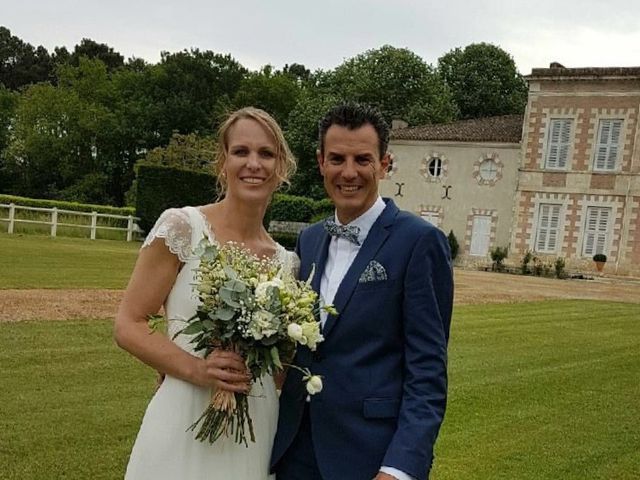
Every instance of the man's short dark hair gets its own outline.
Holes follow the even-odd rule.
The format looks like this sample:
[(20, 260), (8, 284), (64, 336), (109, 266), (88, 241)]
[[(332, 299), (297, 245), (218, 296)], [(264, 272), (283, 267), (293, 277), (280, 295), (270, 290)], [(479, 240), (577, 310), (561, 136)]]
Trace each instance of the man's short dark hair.
[(333, 125), (338, 125), (353, 130), (357, 129), (365, 125), (370, 124), (376, 131), (379, 141), (379, 147), (380, 159), (386, 154), (389, 140), (389, 127), (381, 113), (377, 108), (352, 102), (347, 103), (343, 103), (332, 108), (319, 122), (319, 145), (321, 154), (324, 154), (324, 143), (327, 131)]

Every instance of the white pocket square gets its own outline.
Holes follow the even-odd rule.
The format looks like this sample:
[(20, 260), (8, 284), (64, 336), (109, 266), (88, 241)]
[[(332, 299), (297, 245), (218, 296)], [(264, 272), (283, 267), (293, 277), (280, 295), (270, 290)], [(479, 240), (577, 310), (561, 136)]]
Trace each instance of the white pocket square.
[(387, 274), (385, 269), (378, 261), (372, 260), (367, 266), (359, 278), (358, 283), (364, 283), (387, 280)]

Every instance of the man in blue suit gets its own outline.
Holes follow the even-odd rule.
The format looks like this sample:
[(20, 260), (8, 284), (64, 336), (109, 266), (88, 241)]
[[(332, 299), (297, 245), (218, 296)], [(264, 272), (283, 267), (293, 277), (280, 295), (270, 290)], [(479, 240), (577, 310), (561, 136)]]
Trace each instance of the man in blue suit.
[(324, 342), (313, 352), (306, 348), (299, 349), (294, 360), (295, 364), (323, 377), (324, 390), (312, 396), (308, 395), (298, 370), (290, 369), (282, 390), (278, 428), (272, 455), (272, 466), (278, 480), (340, 480), (427, 479), (432, 464), (434, 446), (445, 412), (447, 389), (447, 348), (452, 308), (453, 284), (449, 245), (442, 232), (413, 214), (398, 210), (393, 201), (379, 197), (378, 185), (389, 165), (388, 147), (389, 129), (378, 111), (358, 104), (343, 104), (331, 110), (320, 123), (320, 144), (318, 160), (325, 187), (335, 206), (335, 218), (310, 226), (301, 233), (297, 247), (301, 261), (300, 278), (307, 278), (315, 268), (313, 285), (325, 302), (335, 305), (337, 316), (322, 314)]

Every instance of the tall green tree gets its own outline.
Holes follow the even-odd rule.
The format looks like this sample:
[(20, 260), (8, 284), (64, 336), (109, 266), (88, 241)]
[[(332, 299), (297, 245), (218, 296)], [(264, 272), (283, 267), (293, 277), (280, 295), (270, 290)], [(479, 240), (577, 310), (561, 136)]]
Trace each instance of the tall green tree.
[(184, 134), (195, 132), (206, 135), (214, 132), (224, 112), (229, 109), (247, 71), (244, 67), (230, 56), (194, 49), (195, 50), (173, 53), (163, 52), (161, 62), (150, 69), (144, 87), (143, 96), (148, 96), (150, 101), (152, 129), (158, 141), (153, 147), (167, 144), (174, 131)]
[[(340, 102), (341, 98), (331, 92), (318, 87), (304, 89), (296, 106), (290, 113), (285, 136), (292, 152), (296, 158), (298, 163), (297, 171), (292, 180), (292, 184), (289, 193), (317, 199), (323, 199), (326, 195), (317, 163), (316, 152), (319, 146), (318, 142), (319, 132), (318, 125), (319, 121), (330, 108)], [(316, 75), (322, 75), (319, 71)]]
[(114, 90), (103, 62), (82, 57), (77, 67), (68, 64), (58, 67), (58, 86), (43, 83), (30, 86), (21, 94), (15, 113), (15, 119), (11, 142), (4, 155), (5, 167), (16, 181), (13, 193), (43, 198), (52, 198), (99, 203), (116, 203), (124, 194), (125, 187), (115, 184), (122, 175), (123, 165), (118, 133), (119, 127), (118, 120), (113, 111), (115, 101)]
[(233, 102), (235, 108), (240, 108), (246, 106), (252, 106), (263, 109), (272, 115), (284, 129), (290, 113), (296, 105), (301, 92), (301, 88), (296, 76), (278, 71), (274, 72), (270, 66), (265, 66), (260, 71), (247, 74), (241, 83)]
[(106, 44), (97, 42), (87, 38), (83, 38), (79, 44), (75, 46), (73, 53), (69, 56), (69, 62), (73, 65), (78, 66), (79, 64), (80, 58), (85, 57), (92, 59), (97, 59), (102, 61), (106, 67), (108, 71), (112, 71), (116, 69), (124, 66), (124, 58), (122, 55)]
[(18, 94), (9, 90), (0, 84), (0, 193), (9, 191), (10, 187), (13, 182), (11, 177), (5, 167), (4, 153), (10, 141), (10, 136), (11, 126), (14, 118), (16, 105), (18, 100)]
[(518, 72), (513, 58), (505, 51), (497, 46), (486, 43), (470, 44), (463, 49), (457, 48), (450, 51), (438, 60), (438, 72), (452, 92), (456, 103), (461, 113), (462, 118), (475, 118), (509, 114), (522, 113), (526, 104), (527, 92), (527, 87), (522, 75)]
[(34, 47), (30, 44), (11, 34), (10, 30), (0, 25), (0, 83), (9, 89), (16, 90), (24, 86), (53, 79), (54, 62), (46, 49), (42, 46)]
[(335, 69), (327, 78), (329, 87), (338, 97), (378, 106), (388, 122), (394, 119), (410, 120), (414, 124), (446, 122), (455, 118), (458, 112), (450, 92), (432, 67), (416, 54), (407, 49), (386, 45), (378, 49), (369, 50), (346, 61)]

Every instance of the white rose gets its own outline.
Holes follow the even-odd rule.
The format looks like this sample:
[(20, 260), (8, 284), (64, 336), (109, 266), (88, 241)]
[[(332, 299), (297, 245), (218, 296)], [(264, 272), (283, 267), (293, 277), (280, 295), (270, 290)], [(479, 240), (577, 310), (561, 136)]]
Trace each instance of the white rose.
[(323, 385), (321, 377), (317, 375), (311, 375), (307, 381), (306, 386), (307, 391), (310, 395), (314, 395), (322, 391)]
[(291, 323), (288, 327), (287, 329), (287, 333), (289, 337), (295, 341), (300, 342), (302, 341), (303, 337), (303, 331), (301, 326), (295, 323)]
[(316, 348), (318, 343), (322, 342), (324, 338), (320, 332), (319, 325), (317, 322), (313, 321), (311, 322), (306, 322), (302, 324), (302, 333), (305, 340), (304, 344), (307, 344), (313, 352)]

